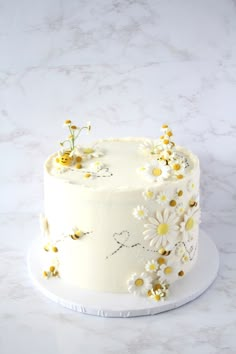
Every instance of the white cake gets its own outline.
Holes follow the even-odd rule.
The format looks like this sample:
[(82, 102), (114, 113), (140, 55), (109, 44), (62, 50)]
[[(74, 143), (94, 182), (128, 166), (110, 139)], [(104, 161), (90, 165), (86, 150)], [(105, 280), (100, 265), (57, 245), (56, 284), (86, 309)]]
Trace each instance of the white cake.
[[(76, 287), (102, 292), (130, 292), (136, 295), (148, 296), (156, 301), (165, 300), (172, 283), (180, 279), (192, 269), (197, 257), (199, 214), (199, 162), (197, 157), (185, 149), (177, 146), (173, 143), (171, 130), (164, 124), (162, 137), (158, 140), (138, 138), (107, 139), (98, 141), (92, 146), (75, 146), (75, 136), (68, 148), (52, 155), (46, 161), (44, 170), (45, 204), (45, 213), (41, 219), (42, 227), (45, 236), (42, 251), (43, 276), (48, 279), (55, 276)], [(67, 121), (67, 125), (73, 134), (79, 129)]]

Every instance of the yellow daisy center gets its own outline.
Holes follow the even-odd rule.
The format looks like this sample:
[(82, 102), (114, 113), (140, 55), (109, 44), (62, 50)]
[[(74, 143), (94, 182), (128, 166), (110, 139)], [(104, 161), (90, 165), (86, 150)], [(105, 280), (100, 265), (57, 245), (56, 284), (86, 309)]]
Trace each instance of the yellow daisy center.
[(160, 176), (162, 174), (162, 170), (159, 168), (153, 168), (152, 171), (152, 175), (155, 176)]
[(169, 140), (167, 139), (165, 139), (164, 138), (163, 143), (167, 145), (168, 143), (169, 145)]
[(149, 267), (150, 270), (155, 270), (156, 269), (156, 265), (154, 264), (150, 264)]
[(185, 225), (185, 229), (188, 231), (189, 231), (193, 228), (195, 223), (193, 218), (191, 216), (187, 221)]
[(181, 270), (178, 274), (180, 277), (184, 276), (184, 271)]
[(184, 255), (186, 256), (183, 256), (183, 260), (184, 262), (188, 262), (189, 260), (189, 259), (188, 255)]
[(144, 283), (143, 279), (139, 278), (135, 280), (135, 285), (138, 287), (142, 286)]
[(161, 195), (160, 199), (162, 200), (160, 201), (166, 201), (167, 198), (166, 195)]
[(161, 284), (158, 283), (153, 286), (153, 290), (156, 291), (162, 289)]
[(164, 273), (167, 275), (171, 274), (173, 272), (173, 268), (169, 266), (164, 269)]
[(90, 154), (94, 152), (94, 149), (90, 148), (84, 148), (83, 151), (85, 154)]
[(144, 211), (143, 210), (139, 210), (138, 213), (139, 216), (144, 216)]
[(165, 223), (161, 223), (163, 224), (159, 224), (157, 228), (157, 234), (161, 236), (166, 235), (168, 233), (169, 229), (169, 225)]
[(168, 128), (168, 125), (167, 124), (163, 124), (162, 127), (164, 129)]
[(178, 191), (178, 195), (179, 197), (183, 196), (183, 191), (181, 190)]
[(160, 301), (161, 298), (159, 294), (155, 294), (153, 297), (154, 300), (156, 301)]
[(173, 169), (177, 171), (180, 170), (181, 166), (181, 165), (177, 163), (173, 165)]
[(152, 197), (153, 199), (154, 193), (151, 191), (147, 191), (146, 194), (147, 198), (151, 199)]

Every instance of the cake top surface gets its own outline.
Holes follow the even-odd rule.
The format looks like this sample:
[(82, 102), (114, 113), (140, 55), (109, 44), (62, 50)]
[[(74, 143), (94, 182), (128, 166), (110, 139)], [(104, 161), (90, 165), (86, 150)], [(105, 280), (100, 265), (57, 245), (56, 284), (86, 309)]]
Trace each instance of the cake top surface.
[[(50, 156), (45, 163), (45, 170), (47, 174), (59, 180), (89, 188), (96, 189), (106, 189), (110, 188), (123, 189), (127, 189), (146, 188), (176, 182), (185, 178), (190, 175), (198, 165), (198, 160), (196, 156), (184, 148), (175, 145), (172, 138), (173, 134), (167, 125), (162, 126), (163, 135), (158, 139), (134, 138), (104, 139), (88, 146), (75, 145), (75, 140), (66, 148), (62, 147), (60, 151)], [(70, 132), (74, 133), (72, 128)]]

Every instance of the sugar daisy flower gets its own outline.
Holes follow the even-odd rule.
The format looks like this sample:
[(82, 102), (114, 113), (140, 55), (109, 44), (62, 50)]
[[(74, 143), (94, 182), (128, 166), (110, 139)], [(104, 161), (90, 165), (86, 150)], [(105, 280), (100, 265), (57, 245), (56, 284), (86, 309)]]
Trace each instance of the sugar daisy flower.
[(168, 125), (167, 124), (163, 124), (161, 128), (161, 130), (165, 135), (167, 131), (170, 130)]
[(153, 273), (157, 271), (158, 267), (158, 265), (156, 261), (154, 260), (150, 260), (152, 261), (148, 261), (145, 266), (145, 270), (148, 272)]
[(161, 281), (165, 282), (165, 281), (169, 283), (169, 284), (174, 282), (178, 277), (178, 272), (179, 266), (177, 262), (177, 261), (173, 260), (167, 260), (165, 263), (161, 264), (157, 273), (157, 274)]
[(100, 157), (104, 155), (104, 153), (97, 148), (97, 145), (91, 145), (93, 146), (88, 146), (84, 147), (80, 146), (78, 148), (81, 155), (87, 160), (91, 159), (92, 158), (96, 158)]
[(135, 295), (141, 295), (145, 296), (147, 293), (152, 287), (152, 277), (146, 273), (144, 272), (140, 274), (138, 274), (134, 273), (127, 282), (129, 292), (134, 294)]
[(155, 291), (152, 289), (151, 291), (150, 298), (155, 301), (157, 302), (162, 301), (166, 300), (165, 299), (165, 292), (162, 291), (164, 290), (159, 289)]
[(182, 216), (185, 211), (185, 209), (183, 203), (178, 203), (176, 207), (176, 211), (177, 215)]
[(162, 149), (167, 150), (171, 150), (173, 148), (174, 144), (168, 136), (164, 136), (164, 137), (165, 138), (161, 139), (161, 145)]
[(102, 162), (97, 160), (97, 161), (92, 162), (89, 167), (90, 167), (90, 168), (93, 172), (97, 172), (104, 168), (105, 168), (105, 164)]
[(149, 241), (151, 247), (155, 247), (157, 249), (161, 247), (165, 247), (168, 243), (173, 244), (175, 241), (176, 236), (179, 228), (177, 224), (178, 220), (178, 216), (173, 212), (169, 212), (166, 208), (163, 213), (157, 211), (155, 217), (149, 217), (148, 220), (149, 223), (144, 225), (146, 229), (143, 233), (145, 240)]
[(133, 216), (138, 219), (141, 220), (145, 219), (148, 215), (148, 210), (143, 206), (139, 206), (139, 205), (135, 208), (134, 208), (133, 212)]
[(171, 152), (172, 154), (171, 150), (162, 150), (159, 156), (159, 159), (163, 161), (169, 161), (171, 157)]
[(191, 239), (196, 229), (200, 222), (200, 209), (191, 208), (185, 213), (184, 218), (180, 225), (180, 230), (182, 233), (184, 242), (185, 241), (187, 241)]
[(148, 140), (143, 141), (139, 146), (139, 150), (143, 153), (147, 155), (157, 155), (159, 151), (159, 147), (158, 146), (159, 142), (156, 140), (146, 139)]
[(181, 174), (184, 175), (185, 173), (185, 168), (183, 164), (179, 161), (178, 160), (176, 161), (169, 162), (171, 163), (169, 164), (174, 174), (177, 175)]
[(158, 161), (153, 161), (145, 166), (145, 168), (144, 173), (147, 179), (153, 182), (161, 181), (168, 178), (169, 177), (170, 167), (167, 165)]
[(153, 200), (155, 198), (155, 194), (154, 190), (149, 188), (150, 189), (146, 189), (142, 194), (145, 200)]
[(164, 192), (159, 192), (161, 193), (158, 193), (156, 197), (156, 201), (159, 203), (157, 204), (164, 205), (170, 200), (170, 197), (168, 193)]

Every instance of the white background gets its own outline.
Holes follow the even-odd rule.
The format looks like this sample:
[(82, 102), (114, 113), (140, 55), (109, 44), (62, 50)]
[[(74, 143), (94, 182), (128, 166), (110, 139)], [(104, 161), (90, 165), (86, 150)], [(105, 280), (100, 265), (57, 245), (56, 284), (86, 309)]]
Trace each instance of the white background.
[[(34, 1), (0, 0), (0, 99), (1, 189), (0, 212), (0, 354), (95, 353), (100, 354), (137, 353), (141, 354), (164, 353), (198, 354), (203, 353), (236, 353), (236, 307), (236, 253), (235, 228), (236, 220), (236, 0), (215, 1), (211, 0), (99, 0), (48, 0)], [(26, 262), (27, 249), (39, 232), (38, 215), (43, 208), (42, 167), (47, 155), (58, 149), (58, 143), (65, 133), (61, 123), (66, 119), (73, 119), (75, 123), (92, 122), (93, 130), (89, 139), (114, 136), (158, 136), (161, 123), (169, 123), (175, 134), (176, 142), (193, 150), (201, 159), (201, 190), (202, 226), (214, 239), (221, 253), (221, 265), (219, 275), (212, 287), (196, 301), (174, 311), (156, 316), (131, 319), (103, 319), (78, 314), (62, 308), (43, 297), (32, 285), (28, 277)]]

